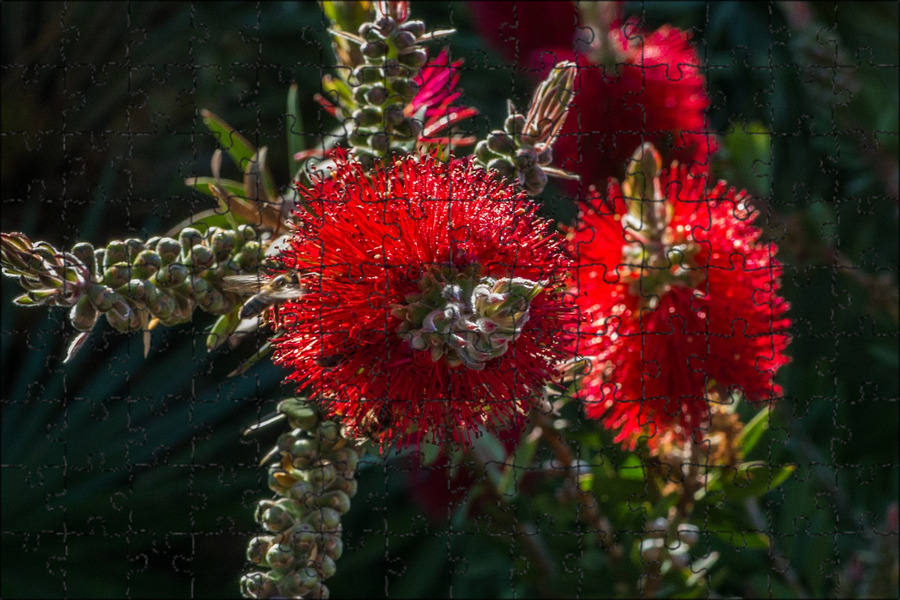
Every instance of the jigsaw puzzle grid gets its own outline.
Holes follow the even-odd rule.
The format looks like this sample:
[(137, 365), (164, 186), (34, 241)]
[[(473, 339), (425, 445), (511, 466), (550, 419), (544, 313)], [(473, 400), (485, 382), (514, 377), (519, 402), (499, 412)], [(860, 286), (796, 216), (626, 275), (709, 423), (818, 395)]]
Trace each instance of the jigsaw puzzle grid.
[[(815, 9), (808, 30), (793, 29), (781, 4), (626, 3), (626, 10), (654, 27), (669, 23), (691, 30), (708, 79), (711, 127), (723, 144), (719, 175), (753, 194), (766, 237), (779, 245), (784, 295), (791, 304), (791, 362), (778, 377), (786, 391), (757, 459), (772, 465), (796, 464), (793, 478), (752, 505), (747, 529), (760, 531), (773, 542), (767, 551), (749, 538), (730, 541), (731, 555), (719, 559), (728, 594), (791, 597), (897, 592), (897, 281), (898, 277), (897, 106), (897, 5), (837, 3)], [(205, 350), (207, 320), (155, 333), (147, 360), (140, 340), (99, 326), (81, 355), (68, 365), (61, 364), (73, 332), (62, 311), (13, 307), (16, 283), (4, 277), (2, 291), (2, 596), (235, 597), (247, 541), (254, 531), (250, 507), (267, 493), (265, 471), (256, 465), (278, 433), (243, 438), (239, 433), (288, 392), (281, 370), (266, 363), (237, 378), (226, 378), (241, 357)], [(184, 178), (207, 175), (215, 143), (197, 117), (202, 107), (217, 113), (269, 153), (278, 181), (288, 182), (284, 106), (288, 85), (297, 81), (302, 92), (303, 135), (309, 147), (338, 126), (311, 100), (334, 61), (321, 13), (315, 3), (193, 4), (2, 3), (2, 231), (19, 231), (66, 248), (78, 241), (150, 237), (209, 207), (208, 199), (184, 187)], [(334, 596), (416, 597), (432, 593), (461, 596), (521, 594), (522, 562), (486, 518), (474, 517), (463, 532), (427, 516), (411, 494), (410, 462), (400, 459), (368, 464), (344, 528), (345, 553), (329, 586)], [(465, 2), (412, 3), (429, 25), (460, 30), (449, 46), (465, 63), (461, 80), (466, 103), (482, 110), (470, 127), (481, 137), (505, 118), (505, 96), (526, 107), (533, 82), (477, 37)], [(566, 221), (577, 209), (557, 185), (541, 195), (546, 214)], [(578, 581), (580, 595), (615, 596), (614, 582)], [(552, 517), (529, 516), (549, 537), (568, 534)], [(636, 493), (632, 510), (642, 510)]]

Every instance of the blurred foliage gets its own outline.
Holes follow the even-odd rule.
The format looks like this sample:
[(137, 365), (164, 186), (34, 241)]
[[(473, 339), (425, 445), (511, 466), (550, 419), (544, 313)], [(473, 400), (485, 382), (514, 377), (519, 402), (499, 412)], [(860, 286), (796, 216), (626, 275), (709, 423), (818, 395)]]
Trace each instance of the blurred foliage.
[[(809, 14), (797, 15), (795, 3), (626, 3), (650, 28), (668, 23), (691, 30), (707, 70), (713, 128), (724, 138), (715, 173), (754, 193), (767, 235), (781, 246), (784, 290), (794, 322), (793, 361), (780, 376), (787, 395), (772, 411), (770, 428), (747, 458), (797, 470), (781, 487), (755, 500), (709, 489), (689, 520), (700, 528), (700, 541), (691, 551), (700, 581), (677, 569), (664, 576), (655, 592), (787, 597), (849, 595), (896, 588), (888, 566), (869, 558), (896, 535), (897, 468), (898, 76), (898, 9), (896, 3), (812, 4)], [(154, 334), (150, 358), (143, 360), (141, 338), (118, 335), (104, 324), (71, 365), (60, 363), (73, 332), (61, 313), (10, 308), (16, 285), (2, 281), (2, 597), (236, 596), (255, 500), (266, 495), (265, 470), (255, 466), (276, 433), (241, 438), (240, 429), (272, 410), (282, 394), (279, 369), (265, 363), (238, 378), (224, 378), (240, 361), (235, 353), (205, 351), (205, 315), (180, 328)], [(68, 248), (77, 241), (152, 236), (212, 205), (208, 198), (183, 186), (186, 178), (207, 175), (215, 144), (199, 117), (203, 107), (223, 117), (257, 147), (266, 146), (275, 181), (287, 182), (292, 170), (284, 129), (296, 120), (284, 116), (289, 85), (298, 82), (304, 148), (338, 125), (310, 100), (334, 56), (316, 3), (230, 3), (2, 3), (2, 227)], [(409, 457), (364, 461), (358, 496), (344, 522), (346, 551), (330, 584), (333, 597), (437, 597), (562, 595), (629, 596), (645, 567), (635, 549), (671, 499), (653, 496), (645, 462), (619, 449), (569, 406), (569, 436), (588, 463), (600, 510), (613, 522), (622, 555), (604, 550), (575, 518), (576, 506), (555, 496), (559, 481), (543, 480), (504, 509), (541, 531), (559, 570), (553, 577), (540, 572), (509, 533), (491, 528), (490, 507), (472, 518), (431, 519), (409, 496)], [(449, 43), (454, 58), (463, 58), (464, 103), (482, 111), (469, 126), (482, 135), (503, 122), (506, 96), (525, 106), (533, 83), (485, 47), (474, 34), (464, 2), (415, 2), (414, 15), (435, 27), (453, 26), (460, 31)], [(550, 188), (542, 195), (548, 215), (571, 219), (573, 202)], [(720, 557), (707, 573), (699, 568), (714, 553)], [(742, 405), (745, 423), (754, 411)]]

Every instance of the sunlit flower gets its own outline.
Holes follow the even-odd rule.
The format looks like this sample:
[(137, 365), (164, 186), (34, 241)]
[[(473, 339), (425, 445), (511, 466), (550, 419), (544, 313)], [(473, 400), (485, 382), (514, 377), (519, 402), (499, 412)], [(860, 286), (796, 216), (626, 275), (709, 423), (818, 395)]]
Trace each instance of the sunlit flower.
[(756, 215), (744, 191), (738, 192), (721, 181), (708, 191), (706, 178), (676, 164), (656, 176), (660, 158), (651, 148), (646, 187), (640, 171), (621, 184), (611, 179), (605, 194), (597, 194), (569, 235), (570, 249), (577, 261), (574, 284), (578, 293), (577, 303), (592, 325), (582, 330), (580, 351), (593, 359), (593, 370), (586, 376), (581, 394), (587, 415), (618, 432), (616, 439), (632, 449), (644, 435), (652, 448), (661, 432), (675, 431), (682, 440), (700, 439), (709, 415), (708, 397), (714, 392), (725, 398), (735, 389), (752, 401), (775, 399), (783, 390), (772, 380), (779, 368), (789, 361), (784, 352), (789, 340), (786, 302), (778, 295), (781, 270), (773, 243), (759, 241), (761, 230), (753, 224)]
[(275, 361), (294, 370), (289, 377), (358, 435), (380, 438), (384, 444), (403, 445), (412, 431), (431, 441), (467, 442), (478, 425), (494, 430), (521, 423), (530, 401), (554, 375), (556, 362), (565, 356), (572, 312), (564, 301), (563, 286), (569, 262), (562, 249), (563, 238), (548, 230), (548, 223), (534, 214), (535, 206), (513, 188), (492, 179), (487, 172), (462, 159), (445, 163), (432, 156), (407, 156), (367, 173), (353, 160), (338, 155), (332, 172), (299, 191), (314, 215), (298, 211), (296, 231), (280, 257), (286, 268), (299, 271), (306, 294), (279, 309), (279, 327), (285, 332), (276, 340)]

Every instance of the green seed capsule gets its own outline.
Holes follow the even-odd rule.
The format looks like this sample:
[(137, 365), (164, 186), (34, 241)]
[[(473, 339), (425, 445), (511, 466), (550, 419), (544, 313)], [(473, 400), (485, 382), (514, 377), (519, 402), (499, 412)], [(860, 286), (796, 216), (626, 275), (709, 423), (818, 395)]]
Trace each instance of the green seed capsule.
[(518, 136), (524, 130), (525, 122), (525, 117), (521, 113), (508, 116), (504, 124), (504, 130), (511, 135)]
[(315, 506), (331, 508), (341, 514), (345, 514), (350, 510), (351, 502), (350, 497), (344, 492), (340, 490), (335, 490), (324, 493), (315, 500)]
[(162, 263), (159, 254), (152, 250), (144, 250), (138, 254), (133, 264), (133, 270), (134, 276), (146, 279), (155, 274), (159, 269)]
[(321, 532), (338, 531), (340, 528), (340, 514), (335, 510), (328, 508), (320, 508), (311, 512), (304, 520), (308, 524), (312, 526), (315, 532)]
[(479, 141), (476, 145), (474, 153), (479, 162), (483, 164), (487, 164), (491, 160), (498, 156), (491, 150), (487, 141)]
[(333, 490), (338, 489), (344, 492), (349, 498), (354, 498), (358, 490), (358, 483), (356, 479), (351, 479), (344, 477), (338, 477), (329, 489)]
[(382, 111), (376, 107), (367, 107), (362, 109), (358, 109), (351, 114), (353, 118), (359, 126), (368, 127), (383, 123), (382, 122)]
[(340, 471), (353, 473), (356, 469), (359, 461), (359, 456), (357, 452), (348, 448), (334, 451), (329, 453), (329, 457)]
[(131, 332), (140, 329), (140, 317), (136, 311), (130, 311), (126, 314), (114, 309), (112, 309), (105, 313), (107, 320), (112, 327), (118, 331), (123, 332)]
[(115, 264), (108, 266), (105, 271), (102, 282), (109, 287), (115, 289), (124, 285), (132, 278), (132, 269), (130, 264), (126, 262), (120, 262)]
[(173, 263), (162, 267), (155, 275), (153, 279), (158, 286), (165, 288), (175, 287), (183, 283), (187, 278), (189, 274), (189, 270), (185, 265), (178, 263)]
[(220, 230), (212, 235), (210, 244), (216, 261), (222, 261), (227, 259), (235, 247), (237, 242), (235, 232), (230, 230)]
[(327, 555), (321, 556), (321, 562), (319, 568), (319, 572), (322, 579), (327, 579), (331, 577), (335, 574), (337, 569), (335, 562), (331, 557)]
[(415, 38), (419, 38), (424, 34), (426, 30), (426, 26), (424, 22), (416, 20), (411, 20), (400, 25), (399, 30), (411, 33)]
[(203, 239), (203, 236), (199, 230), (191, 227), (186, 227), (179, 233), (179, 240), (183, 250), (186, 253), (193, 247), (201, 243)]
[(403, 101), (408, 103), (413, 100), (420, 89), (420, 86), (410, 79), (398, 79), (392, 83), (392, 87), (395, 93), (397, 93)]
[(334, 482), (338, 475), (336, 467), (331, 464), (320, 464), (310, 468), (308, 474), (308, 479), (315, 489), (323, 489), (329, 486)]
[(488, 170), (496, 170), (499, 176), (510, 181), (515, 177), (515, 169), (512, 163), (507, 158), (497, 158), (488, 162), (487, 166)]
[(105, 312), (111, 309), (118, 295), (104, 285), (96, 284), (87, 288), (87, 295), (91, 303), (101, 312)]
[(88, 295), (83, 295), (72, 308), (70, 312), (70, 319), (74, 327), (80, 331), (90, 331), (95, 324), (99, 316), (98, 310), (92, 303)]
[(334, 535), (324, 535), (323, 544), (323, 548), (325, 553), (334, 560), (338, 560), (342, 556), (343, 550), (343, 543), (341, 537)]
[(487, 146), (493, 152), (501, 155), (510, 156), (515, 153), (515, 143), (511, 136), (500, 130), (494, 130), (488, 135)]
[(256, 232), (252, 226), (246, 224), (238, 225), (237, 231), (238, 237), (245, 242), (256, 239), (257, 235)]
[(189, 256), (192, 265), (197, 269), (205, 269), (212, 265), (215, 260), (215, 257), (211, 249), (201, 244), (195, 244), (190, 250)]
[(249, 542), (246, 555), (248, 560), (256, 564), (261, 564), (273, 542), (273, 538), (270, 536), (256, 536)]
[(176, 307), (176, 301), (168, 294), (157, 290), (158, 294), (155, 305), (149, 307), (154, 316), (163, 320), (167, 319), (171, 317)]
[(397, 59), (401, 65), (403, 65), (412, 69), (419, 69), (427, 63), (428, 57), (427, 52), (422, 49), (412, 49), (399, 55)]
[(277, 569), (284, 569), (290, 566), (294, 563), (295, 559), (293, 548), (283, 546), (279, 544), (275, 544), (269, 547), (265, 555), (265, 562), (270, 566)]
[(408, 69), (402, 65), (395, 59), (389, 59), (384, 62), (383, 70), (386, 77), (392, 79), (403, 76), (404, 77), (408, 75)]
[(95, 249), (92, 244), (85, 242), (81, 242), (72, 247), (72, 254), (88, 268), (93, 275), (96, 275), (97, 271), (97, 265), (95, 255)]
[(384, 132), (378, 132), (368, 137), (368, 145), (376, 152), (380, 154), (385, 154), (389, 148), (389, 138)]
[[(253, 572), (242, 576), (240, 583), (241, 593), (244, 598), (271, 598), (280, 595), (287, 595), (279, 591), (274, 582), (269, 579), (266, 573), (260, 572)], [(301, 597), (299, 595), (290, 597)]]
[(549, 178), (540, 166), (534, 165), (525, 172), (524, 177), (524, 185), (530, 195), (538, 195), (545, 187)]
[(107, 245), (104, 260), (104, 269), (109, 269), (113, 264), (120, 263), (127, 261), (127, 247), (123, 241), (112, 241)]
[(172, 238), (165, 237), (165, 238), (160, 239), (156, 246), (156, 250), (161, 259), (162, 264), (167, 264), (175, 261), (179, 257), (182, 247), (180, 242)]
[(145, 304), (147, 299), (146, 288), (144, 282), (144, 280), (135, 278), (130, 280), (127, 284), (116, 290), (119, 293), (130, 299), (133, 303), (141, 305)]
[(364, 101), (372, 105), (379, 106), (383, 104), (389, 97), (388, 90), (382, 85), (375, 85), (370, 87), (366, 86), (366, 90), (363, 97)]
[(135, 238), (128, 238), (125, 242), (128, 254), (128, 260), (133, 261), (138, 254), (145, 249), (145, 245), (143, 241), (139, 239)]
[(240, 255), (242, 269), (249, 270), (255, 269), (259, 264), (263, 257), (263, 251), (258, 241), (253, 240), (247, 242), (242, 249)]
[(363, 55), (369, 58), (380, 58), (386, 56), (388, 52), (388, 46), (383, 40), (373, 40), (364, 43), (360, 46), (360, 50)]

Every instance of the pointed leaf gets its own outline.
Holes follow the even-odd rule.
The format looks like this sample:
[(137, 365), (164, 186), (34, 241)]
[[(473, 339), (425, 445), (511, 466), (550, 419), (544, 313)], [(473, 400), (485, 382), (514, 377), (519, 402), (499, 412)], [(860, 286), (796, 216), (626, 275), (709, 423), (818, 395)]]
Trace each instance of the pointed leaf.
[(273, 351), (273, 346), (271, 342), (266, 342), (257, 352), (229, 374), (228, 377), (232, 377), (243, 374), (251, 368), (258, 362)]
[(300, 167), (300, 163), (296, 160), (296, 155), (303, 151), (305, 146), (303, 134), (304, 130), (300, 112), (298, 92), (299, 86), (295, 83), (289, 87), (287, 99), (286, 121), (285, 126), (287, 138), (287, 144), (289, 157), (288, 172), (293, 173)]
[(770, 419), (771, 407), (766, 407), (752, 418), (742, 430), (737, 439), (736, 447), (741, 449), (745, 457), (755, 447), (769, 426)]
[(229, 155), (241, 170), (245, 170), (247, 162), (256, 154), (256, 149), (248, 140), (215, 114), (203, 108), (201, 115), (206, 126), (216, 137), (218, 143)]
[(213, 325), (206, 342), (207, 350), (211, 352), (220, 346), (227, 340), (229, 335), (234, 332), (241, 320), (238, 315), (239, 311), (239, 307), (232, 312), (220, 316)]

